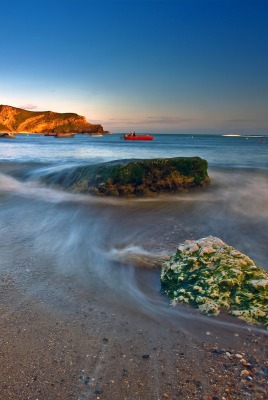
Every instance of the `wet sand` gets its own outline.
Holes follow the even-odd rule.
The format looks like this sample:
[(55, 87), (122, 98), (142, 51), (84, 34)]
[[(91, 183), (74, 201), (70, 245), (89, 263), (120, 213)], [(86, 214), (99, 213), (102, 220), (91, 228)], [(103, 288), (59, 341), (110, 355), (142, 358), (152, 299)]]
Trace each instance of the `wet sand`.
[(245, 186), (245, 193), (259, 199), (259, 203), (249, 201), (241, 208), (240, 194), (234, 197), (231, 190), (221, 190), (213, 197), (211, 192), (173, 201), (137, 202), (94, 203), (90, 200), (43, 188), (39, 189), (6, 179), (1, 193), (0, 222), (0, 344), (0, 400), (65, 400), (69, 399), (128, 400), (198, 399), (203, 400), (263, 400), (268, 398), (267, 387), (268, 357), (267, 332), (249, 326), (234, 318), (221, 315), (215, 318), (204, 317), (195, 310), (182, 306), (172, 309), (160, 291), (159, 271), (131, 267), (111, 261), (111, 250), (132, 246), (147, 249), (152, 254), (163, 251), (171, 254), (181, 240), (201, 238), (211, 233), (249, 255), (261, 266), (267, 265), (267, 221), (264, 217), (266, 208), (262, 186), (257, 182), (254, 193)]
[[(83, 276), (74, 278), (72, 272), (68, 276), (56, 273), (50, 259), (41, 261), (30, 251), (17, 253), (17, 261), (10, 264), (1, 262), (0, 299), (1, 318), (0, 323), (1, 353), (0, 382), (1, 398), (6, 400), (21, 399), (45, 400), (60, 399), (146, 400), (169, 399), (233, 399), (267, 399), (267, 335), (248, 329), (224, 329), (209, 323), (209, 318), (203, 317), (204, 331), (199, 330), (200, 323), (195, 326), (199, 331), (195, 334), (194, 321), (190, 333), (179, 318), (166, 319), (143, 311), (114, 291), (92, 271), (87, 279)], [(147, 272), (138, 271), (138, 275), (145, 274), (141, 281), (145, 283)]]

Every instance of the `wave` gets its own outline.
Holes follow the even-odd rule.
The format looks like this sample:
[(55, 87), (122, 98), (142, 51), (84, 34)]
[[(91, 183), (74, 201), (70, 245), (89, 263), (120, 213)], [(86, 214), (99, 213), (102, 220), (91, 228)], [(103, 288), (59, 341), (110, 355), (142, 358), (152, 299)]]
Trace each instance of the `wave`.
[[(263, 199), (267, 198), (267, 184), (266, 175), (231, 174), (231, 172), (213, 171), (211, 188), (203, 192), (171, 196), (162, 196), (152, 199), (126, 199), (104, 198), (75, 194), (41, 186), (35, 181), (21, 181), (5, 174), (0, 174), (0, 226), (3, 237), (12, 243), (12, 253), (1, 251), (3, 266), (17, 253), (25, 258), (25, 265), (31, 265), (27, 258), (31, 251), (38, 260), (50, 260), (49, 264), (54, 270), (50, 273), (66, 277), (71, 276), (76, 281), (81, 281), (85, 291), (89, 291), (96, 285), (95, 274), (100, 290), (100, 296), (106, 296), (106, 301), (110, 302), (110, 292), (115, 293), (121, 303), (141, 312), (165, 325), (175, 326), (179, 324), (181, 328), (199, 337), (201, 331), (223, 329), (231, 334), (249, 329), (255, 332), (263, 332), (262, 328), (250, 327), (232, 318), (214, 318), (203, 316), (197, 311), (185, 306), (170, 307), (167, 298), (161, 294), (160, 281), (160, 273), (161, 261), (174, 252), (179, 242), (193, 237), (197, 239), (210, 233), (220, 238), (247, 254), (255, 261), (260, 261), (259, 265), (265, 266), (267, 258), (268, 223), (267, 206)], [(45, 293), (41, 283), (34, 280), (32, 289), (35, 294)]]

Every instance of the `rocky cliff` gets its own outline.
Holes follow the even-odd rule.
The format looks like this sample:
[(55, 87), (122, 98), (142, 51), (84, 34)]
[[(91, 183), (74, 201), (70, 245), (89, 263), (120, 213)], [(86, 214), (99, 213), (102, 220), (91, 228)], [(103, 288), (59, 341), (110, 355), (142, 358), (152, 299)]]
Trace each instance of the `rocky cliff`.
[(70, 132), (93, 133), (104, 133), (102, 125), (88, 123), (84, 117), (74, 113), (58, 113), (50, 111), (30, 111), (6, 105), (0, 105), (0, 132), (18, 132), (35, 133), (58, 132)]

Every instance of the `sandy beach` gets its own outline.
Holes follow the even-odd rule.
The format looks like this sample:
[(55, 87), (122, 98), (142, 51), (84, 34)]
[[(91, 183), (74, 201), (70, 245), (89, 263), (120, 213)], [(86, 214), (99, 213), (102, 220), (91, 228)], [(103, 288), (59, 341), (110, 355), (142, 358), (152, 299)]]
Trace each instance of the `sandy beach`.
[(26, 254), (20, 253), (20, 261), (10, 265), (1, 264), (1, 353), (1, 372), (0, 377), (1, 399), (11, 400), (16, 399), (51, 400), (79, 399), (128, 400), (189, 399), (220, 400), (229, 399), (256, 399), (263, 400), (267, 398), (267, 334), (249, 329), (230, 330), (208, 323), (203, 332), (199, 330), (200, 324), (192, 325), (192, 332), (187, 332), (178, 318), (163, 319), (160, 315), (152, 315), (137, 309), (107, 286), (92, 273), (90, 279), (94, 283), (89, 290), (84, 277), (80, 279), (55, 273), (45, 260), (43, 266), (30, 251)]

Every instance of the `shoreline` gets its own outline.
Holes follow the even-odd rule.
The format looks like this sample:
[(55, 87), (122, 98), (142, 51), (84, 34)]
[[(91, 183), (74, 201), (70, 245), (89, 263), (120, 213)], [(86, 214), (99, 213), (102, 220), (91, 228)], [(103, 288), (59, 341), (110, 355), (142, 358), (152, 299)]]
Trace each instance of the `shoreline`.
[(44, 400), (51, 399), (69, 399), (138, 400), (175, 399), (205, 400), (218, 399), (255, 399), (264, 400), (268, 394), (265, 379), (267, 375), (267, 335), (256, 331), (250, 327), (240, 330), (230, 330), (229, 334), (221, 336), (221, 328), (213, 329), (213, 325), (204, 326), (205, 334), (197, 339), (180, 326), (180, 320), (170, 320), (148, 314), (126, 302), (101, 281), (92, 272), (88, 278), (93, 282), (89, 287), (83, 276), (75, 280), (73, 274), (66, 276), (54, 273), (45, 259), (42, 266), (24, 254), (22, 262), (16, 267), (9, 265), (2, 267), (1, 292), (1, 373), (0, 384), (2, 396), (7, 400), (20, 399)]

